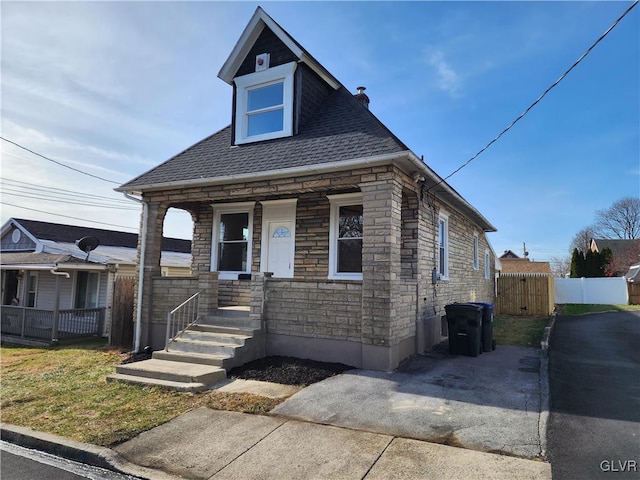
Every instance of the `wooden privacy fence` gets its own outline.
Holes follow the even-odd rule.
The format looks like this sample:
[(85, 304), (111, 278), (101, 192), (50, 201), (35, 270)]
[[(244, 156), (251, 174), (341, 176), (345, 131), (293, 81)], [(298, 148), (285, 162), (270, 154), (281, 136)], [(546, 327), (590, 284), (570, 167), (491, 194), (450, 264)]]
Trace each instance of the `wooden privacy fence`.
[(550, 274), (528, 273), (526, 274), (501, 274), (497, 280), (497, 291), (495, 313), (501, 315), (534, 316), (548, 316), (553, 312), (555, 303), (554, 294), (554, 277)]
[(640, 283), (628, 283), (629, 304), (640, 304)]
[(132, 277), (118, 277), (115, 282), (114, 288), (112, 314), (112, 323), (110, 333), (110, 344), (114, 346), (126, 348), (131, 348), (133, 344), (133, 323), (134, 299), (136, 280)]

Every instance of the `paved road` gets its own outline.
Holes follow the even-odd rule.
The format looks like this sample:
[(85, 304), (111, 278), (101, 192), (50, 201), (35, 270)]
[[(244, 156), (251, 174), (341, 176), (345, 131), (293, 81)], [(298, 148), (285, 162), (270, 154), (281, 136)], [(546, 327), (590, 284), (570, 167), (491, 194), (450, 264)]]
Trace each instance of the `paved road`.
[(617, 312), (557, 318), (551, 338), (549, 354), (550, 403), (551, 411), (548, 427), (548, 452), (554, 480), (613, 478), (617, 479), (640, 478), (640, 312)]
[(38, 451), (25, 448), (5, 442), (0, 442), (0, 478), (10, 480), (40, 480), (44, 479), (67, 480), (135, 480), (134, 477), (122, 475), (106, 470), (77, 463)]

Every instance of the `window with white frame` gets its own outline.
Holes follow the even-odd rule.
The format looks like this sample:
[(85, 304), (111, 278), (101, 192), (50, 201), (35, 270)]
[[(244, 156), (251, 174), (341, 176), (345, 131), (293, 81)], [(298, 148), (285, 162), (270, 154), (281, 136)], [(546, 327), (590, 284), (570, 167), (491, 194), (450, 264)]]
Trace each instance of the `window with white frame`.
[(293, 76), (296, 66), (296, 62), (292, 62), (262, 71), (244, 75), (235, 79), (236, 89), (235, 134), (235, 143), (240, 144), (283, 137), (292, 135), (293, 127)]
[(27, 296), (24, 303), (26, 307), (34, 308), (36, 305), (37, 291), (38, 279), (38, 275), (35, 273), (30, 273), (28, 277), (27, 284)]
[(212, 270), (220, 272), (219, 279), (237, 279), (239, 273), (251, 273), (253, 214), (254, 202), (236, 204), (214, 205), (214, 221), (212, 251)]
[(478, 270), (479, 268), (479, 238), (477, 233), (474, 233), (473, 244), (473, 266), (474, 270)]
[(487, 251), (489, 250), (485, 251), (484, 260), (484, 271), (485, 279), (490, 279), (490, 269), (491, 265), (490, 263), (491, 259), (489, 251)]
[(100, 276), (99, 272), (77, 271), (76, 277), (74, 308), (81, 309), (98, 308), (99, 304), (99, 284)]
[(449, 251), (448, 218), (448, 214), (441, 212), (439, 216), (439, 232), (438, 236), (439, 240), (438, 244), (439, 248), (438, 265), (438, 272), (441, 278), (446, 279), (449, 277)]
[(353, 194), (327, 195), (331, 205), (330, 214), (329, 276), (333, 279), (343, 279), (362, 280), (363, 213), (362, 193)]

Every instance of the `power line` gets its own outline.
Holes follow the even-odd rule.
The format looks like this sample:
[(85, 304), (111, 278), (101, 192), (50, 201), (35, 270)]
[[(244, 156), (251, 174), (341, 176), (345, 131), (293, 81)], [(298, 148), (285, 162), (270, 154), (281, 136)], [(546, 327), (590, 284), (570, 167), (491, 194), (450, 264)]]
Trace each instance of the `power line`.
[(126, 226), (97, 221), (84, 219), (77, 217), (69, 216), (58, 213), (49, 212), (31, 208), (0, 201), (0, 204), (14, 207), (36, 212), (41, 213), (48, 214), (71, 219), (79, 220), (90, 223), (112, 226), (132, 230), (137, 230), (137, 228), (135, 227)]
[(428, 189), (427, 191), (432, 189), (444, 182), (450, 178), (468, 165), (497, 141), (506, 133), (533, 108), (555, 87), (596, 47), (617, 25), (637, 4), (639, 0), (635, 0), (593, 44), (550, 86), (522, 113), (495, 137), (480, 150), (468, 160), (450, 174)]
[(37, 156), (54, 163), (58, 165), (82, 174), (110, 183), (119, 185), (122, 183), (111, 180), (92, 174), (83, 171), (70, 166), (58, 161), (45, 156), (30, 149), (19, 144), (4, 137), (0, 136), (0, 139)]
[(103, 203), (98, 203), (87, 201), (65, 199), (53, 196), (41, 195), (31, 195), (31, 194), (5, 187), (3, 189), (3, 193), (18, 197), (40, 200), (44, 200), (52, 202), (63, 203), (71, 205), (81, 205), (102, 208), (133, 211), (139, 209), (132, 206), (125, 207), (127, 206), (110, 205)]
[(70, 190), (63, 189), (44, 185), (39, 185), (7, 178), (1, 178), (0, 183), (5, 184), (3, 191), (7, 190), (10, 187), (27, 190), (27, 193), (32, 193), (33, 190), (44, 192), (53, 195), (71, 197), (88, 198), (92, 200), (108, 200), (109, 202), (118, 203), (129, 206), (133, 205), (132, 201), (122, 198), (115, 198), (107, 196), (91, 194)]

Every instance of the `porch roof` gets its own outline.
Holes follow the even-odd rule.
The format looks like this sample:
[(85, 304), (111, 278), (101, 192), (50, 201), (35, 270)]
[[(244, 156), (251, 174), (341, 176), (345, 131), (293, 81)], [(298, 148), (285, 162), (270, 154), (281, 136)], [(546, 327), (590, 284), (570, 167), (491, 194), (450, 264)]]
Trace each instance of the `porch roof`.
[(58, 268), (96, 270), (97, 269), (104, 270), (106, 266), (90, 262), (86, 262), (67, 254), (46, 253), (42, 252), (37, 253), (33, 252), (3, 252), (0, 265), (0, 269), (5, 270), (16, 270), (20, 269), (29, 270), (49, 270)]

